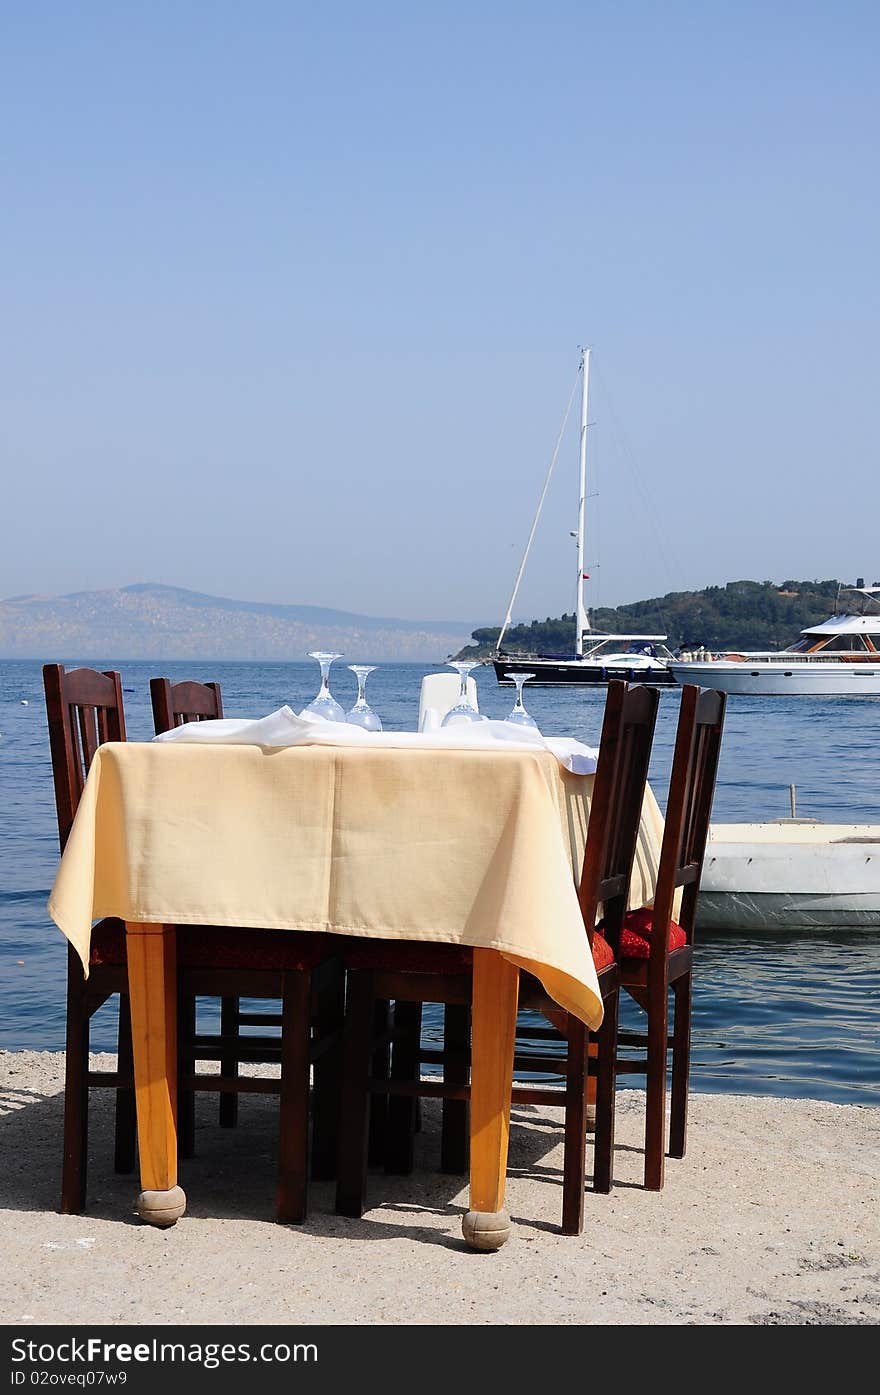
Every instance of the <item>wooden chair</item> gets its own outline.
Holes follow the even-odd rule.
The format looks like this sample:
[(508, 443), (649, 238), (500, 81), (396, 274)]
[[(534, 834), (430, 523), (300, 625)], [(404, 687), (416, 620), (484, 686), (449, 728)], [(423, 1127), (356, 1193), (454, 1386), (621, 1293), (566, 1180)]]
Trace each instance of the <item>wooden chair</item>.
[(219, 684), (184, 681), (173, 684), (167, 679), (157, 677), (150, 680), (150, 694), (156, 735), (192, 721), (223, 719), (222, 697)]
[[(117, 1172), (134, 1171), (136, 1134), (130, 1019), (125, 951), (125, 931), (121, 920), (106, 918), (93, 927), (88, 980), (73, 946), (68, 946), (65, 1085), (61, 1210), (66, 1213), (78, 1213), (84, 1208), (87, 1165), (89, 1088), (116, 1088), (115, 1152), (114, 1165)], [(101, 742), (126, 740), (120, 673), (80, 669), (67, 674), (61, 665), (45, 665), (43, 673), (60, 845), (64, 852), (91, 760)], [(120, 995), (117, 1072), (89, 1071), (89, 1026), (91, 1017), (111, 996)]]
[[(314, 1178), (335, 1176), (337, 1112), (344, 991), (343, 973), (333, 937), (281, 932), (213, 928), (197, 953), (192, 929), (180, 927), (188, 962), (210, 962), (210, 970), (183, 966), (179, 992), (178, 1033), (179, 1091), (178, 1135), (183, 1156), (191, 1153), (194, 1139), (194, 1097), (199, 1090), (220, 1090), (220, 1126), (231, 1127), (237, 1123), (239, 1093), (281, 1092), (279, 1220), (304, 1220), (308, 1166), (302, 1143), (308, 1134), (310, 1066), (315, 1070), (311, 1168)], [(149, 682), (156, 734), (193, 721), (214, 720), (224, 717), (220, 684), (182, 681), (175, 684), (159, 676)], [(222, 1004), (219, 1037), (197, 1033), (196, 996), (219, 996)], [(239, 1064), (281, 1063), (281, 1082), (240, 1076)], [(282, 1012), (253, 1013), (240, 1011), (240, 997), (281, 999)], [(220, 1076), (196, 1073), (197, 1060), (220, 1059)], [(241, 1027), (280, 1028), (280, 1036), (241, 1036)], [(314, 1043), (303, 1038), (302, 1022), (313, 1023)]]
[[(618, 1055), (617, 1074), (637, 1072), (646, 1075), (645, 1188), (661, 1190), (664, 1178), (666, 1086), (669, 1050), (672, 1054), (669, 1153), (673, 1158), (685, 1156), (690, 1053), (693, 949), (696, 908), (715, 786), (726, 703), (725, 694), (688, 685), (683, 688), (677, 729), (654, 904), (651, 910), (630, 913), (622, 924), (606, 922), (605, 933), (620, 966), (621, 985), (647, 1014), (647, 1033), (620, 1032), (619, 1046), (639, 1049), (635, 1058)], [(673, 919), (675, 894), (682, 887), (681, 906), (677, 922)], [(669, 1029), (669, 992), (673, 1003), (672, 1033)]]
[[(189, 1073), (186, 1053), (180, 1080), (184, 1094), (196, 1090), (281, 1093), (282, 1123), (277, 1201), (278, 1220), (303, 1220), (307, 1202), (309, 1089), (312, 1064), (315, 1078), (312, 1142), (312, 1176), (334, 1175), (343, 978), (335, 943), (327, 936), (250, 930), (246, 932), (188, 925), (178, 929), (179, 997), (186, 1002), (198, 995), (282, 998), (284, 1027), (281, 1038), (237, 1040), (237, 1059), (275, 1059), (281, 1063), (281, 1080), (240, 1077)], [(104, 919), (93, 927), (88, 980), (74, 951), (69, 949), (62, 1211), (77, 1213), (84, 1208), (87, 1164), (88, 1087), (117, 1088), (115, 1165), (118, 1171), (132, 1171), (135, 1163), (135, 1110), (124, 923), (117, 919)], [(66, 673), (62, 665), (45, 665), (43, 672), (61, 848), (65, 847), (91, 762), (101, 742), (126, 739), (120, 674), (82, 669)], [(114, 993), (120, 993), (118, 1072), (89, 1072), (89, 1023), (96, 1010)], [(224, 1060), (229, 1046), (220, 1039), (199, 1039), (198, 1058)]]
[[(311, 1065), (315, 1075), (311, 1167), (312, 1177), (333, 1177), (336, 1171), (336, 1123), (344, 994), (343, 972), (332, 937), (249, 929), (245, 941), (237, 930), (213, 929), (200, 957), (212, 964), (211, 970), (183, 971), (181, 986), (198, 989), (195, 993), (179, 992), (179, 1136), (184, 1156), (191, 1152), (195, 1131), (195, 1091), (220, 1088), (220, 1125), (233, 1128), (238, 1120), (238, 1095), (280, 1091), (280, 1177), (295, 1176), (304, 1194), (298, 1200), (289, 1183), (279, 1182), (279, 1220), (300, 1221), (305, 1217), (305, 1157), (296, 1144), (308, 1135), (308, 1075)], [(166, 678), (152, 678), (149, 686), (156, 734), (193, 721), (219, 720), (224, 715), (220, 685), (186, 681), (173, 684)], [(220, 1036), (198, 1033), (195, 996), (220, 996)], [(281, 1013), (242, 1013), (237, 989), (244, 988), (246, 997), (267, 997), (282, 1001)], [(280, 1062), (283, 1085), (240, 1075), (238, 1065)], [(196, 1073), (198, 1059), (220, 1061), (220, 1077)], [(242, 1036), (242, 1027), (280, 1028), (280, 1036)], [(300, 1023), (311, 1020), (316, 1042), (304, 1046)], [(243, 952), (247, 958), (247, 979), (242, 978)], [(187, 957), (199, 959), (191, 943)], [(184, 943), (193, 932), (183, 929)]]
[[(157, 677), (149, 681), (155, 733), (159, 734), (192, 721), (223, 719), (220, 684), (183, 681), (173, 684), (167, 678)], [(238, 1074), (238, 1058), (234, 1052), (234, 1043), (244, 1022), (240, 1018), (238, 996), (221, 999), (220, 1039), (224, 1042), (233, 1042), (233, 1048), (220, 1058), (220, 1074), (230, 1078)], [(178, 1024), (178, 1057), (182, 1064), (191, 1063), (194, 1070), (196, 1029), (196, 998), (180, 995)], [(178, 1140), (180, 1157), (192, 1156), (194, 1148), (194, 1092), (180, 1087), (178, 1095)], [(222, 1127), (235, 1127), (238, 1117), (238, 1093), (220, 1093), (219, 1122)], [(273, 1015), (267, 1019), (261, 1015), (259, 1025), (281, 1025), (281, 1016)], [(255, 1025), (252, 1015), (248, 1015), (248, 1025)]]
[[(345, 1215), (361, 1215), (365, 1204), (371, 1098), (387, 1097), (386, 1164), (389, 1171), (408, 1171), (412, 1164), (413, 1100), (422, 1095), (445, 1100), (441, 1151), (444, 1170), (466, 1170), (469, 1055), (467, 1015), (471, 997), (472, 953), (466, 946), (363, 940), (349, 943), (343, 955), (349, 972), (336, 1209)], [(565, 1133), (562, 1230), (569, 1234), (582, 1230), (588, 1076), (598, 1077), (593, 1186), (603, 1192), (611, 1189), (614, 1124), (614, 1075), (617, 1031), (618, 971), (607, 942), (593, 932), (600, 902), (613, 920), (623, 921), (636, 846), (659, 695), (656, 689), (611, 683), (608, 692), (584, 858), (578, 893), (586, 933), (592, 949), (606, 1016), (597, 1035), (597, 1056), (590, 1057), (588, 1028), (553, 1002), (535, 977), (520, 974), (520, 1005), (541, 1011), (553, 1026), (518, 1029), (518, 1042), (526, 1036), (554, 1042), (560, 1049), (554, 1055), (515, 1054), (513, 1071), (551, 1070), (565, 1074), (564, 1089), (537, 1084), (514, 1085), (513, 1102), (565, 1106)], [(387, 999), (396, 1002), (390, 1077), (370, 1072), (376, 1053), (377, 1003), (380, 1020)], [(442, 1052), (421, 1049), (421, 1005), (425, 1002), (444, 1003), (446, 1034)], [(442, 1080), (420, 1080), (420, 1065), (425, 1062), (443, 1065)]]

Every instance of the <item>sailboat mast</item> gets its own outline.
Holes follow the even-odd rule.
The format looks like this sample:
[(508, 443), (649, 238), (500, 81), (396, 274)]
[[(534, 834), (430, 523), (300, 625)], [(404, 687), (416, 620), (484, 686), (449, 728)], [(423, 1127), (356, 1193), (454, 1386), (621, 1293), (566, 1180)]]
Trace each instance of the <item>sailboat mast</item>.
[(588, 418), (589, 372), (591, 349), (582, 349), (582, 401), (580, 435), (580, 454), (579, 493), (577, 531), (577, 556), (576, 625), (575, 648), (578, 658), (583, 656), (583, 634), (590, 629), (589, 618), (583, 598), (585, 523), (587, 426)]

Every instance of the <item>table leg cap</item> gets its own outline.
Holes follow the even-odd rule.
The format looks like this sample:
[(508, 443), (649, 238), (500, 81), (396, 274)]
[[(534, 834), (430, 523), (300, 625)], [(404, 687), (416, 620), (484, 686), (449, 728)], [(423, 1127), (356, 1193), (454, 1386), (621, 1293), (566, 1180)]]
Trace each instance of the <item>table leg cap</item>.
[(497, 1250), (507, 1241), (511, 1233), (511, 1225), (509, 1216), (505, 1211), (493, 1212), (480, 1212), (468, 1211), (462, 1220), (462, 1233), (467, 1244), (473, 1248), (486, 1251)]
[(167, 1190), (151, 1190), (141, 1192), (137, 1200), (137, 1211), (142, 1220), (156, 1227), (168, 1227), (174, 1225), (186, 1210), (186, 1194), (179, 1185)]

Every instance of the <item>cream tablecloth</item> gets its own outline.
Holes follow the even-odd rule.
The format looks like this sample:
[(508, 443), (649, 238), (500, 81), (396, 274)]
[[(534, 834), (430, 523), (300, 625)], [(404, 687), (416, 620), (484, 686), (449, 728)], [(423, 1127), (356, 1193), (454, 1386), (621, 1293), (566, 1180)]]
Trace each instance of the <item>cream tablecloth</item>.
[[(581, 862), (593, 777), (571, 775), (550, 752), (232, 746), (125, 742), (104, 744), (96, 754), (49, 901), (50, 915), (76, 949), (87, 971), (92, 920), (108, 915), (139, 922), (263, 927), (457, 943), (495, 949), (540, 979), (554, 999), (594, 1028), (601, 1022), (602, 1004), (576, 897), (574, 870)], [(631, 905), (652, 900), (663, 820), (650, 793), (645, 806)]]

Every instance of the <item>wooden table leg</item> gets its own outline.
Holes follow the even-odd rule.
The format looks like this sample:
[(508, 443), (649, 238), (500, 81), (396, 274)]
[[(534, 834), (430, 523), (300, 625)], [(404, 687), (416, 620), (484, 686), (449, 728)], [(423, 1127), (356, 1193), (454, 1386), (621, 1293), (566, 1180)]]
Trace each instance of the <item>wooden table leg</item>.
[(495, 950), (473, 949), (470, 1208), (461, 1225), (466, 1242), (474, 1248), (488, 1251), (500, 1248), (510, 1236), (510, 1220), (504, 1208), (519, 970)]
[(172, 1226), (184, 1212), (187, 1198), (177, 1183), (176, 1081), (177, 1029), (176, 956), (175, 929), (171, 926), (126, 922), (126, 935), (141, 1186), (136, 1208), (142, 1219), (156, 1226)]

